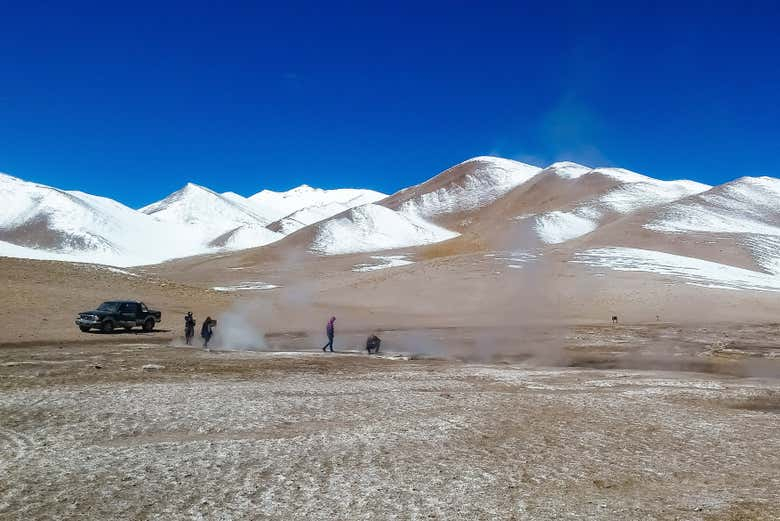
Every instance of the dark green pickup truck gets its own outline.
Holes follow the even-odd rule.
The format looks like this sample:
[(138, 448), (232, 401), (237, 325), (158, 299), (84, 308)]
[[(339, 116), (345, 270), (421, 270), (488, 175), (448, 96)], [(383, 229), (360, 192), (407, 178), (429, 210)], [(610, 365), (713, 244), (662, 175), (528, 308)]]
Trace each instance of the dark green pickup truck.
[(116, 328), (121, 327), (128, 331), (137, 326), (141, 326), (144, 331), (149, 332), (153, 330), (156, 323), (161, 322), (161, 311), (149, 310), (143, 302), (133, 301), (108, 301), (103, 303), (96, 310), (79, 313), (75, 322), (82, 332), (86, 332), (94, 328), (106, 333), (110, 333)]

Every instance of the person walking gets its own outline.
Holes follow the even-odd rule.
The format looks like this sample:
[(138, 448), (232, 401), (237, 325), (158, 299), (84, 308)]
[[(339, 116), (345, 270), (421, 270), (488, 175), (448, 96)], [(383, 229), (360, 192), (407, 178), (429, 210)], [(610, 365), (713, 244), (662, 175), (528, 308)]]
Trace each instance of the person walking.
[(213, 321), (209, 315), (205, 320), (202, 326), (201, 331), (201, 336), (204, 340), (204, 348), (207, 348), (210, 340), (213, 334)]
[(185, 316), (185, 341), (186, 345), (191, 345), (192, 339), (194, 336), (196, 322), (191, 311)]
[(334, 324), (336, 320), (336, 316), (331, 317), (327, 324), (326, 329), (326, 333), (328, 338), (328, 342), (322, 349), (324, 353), (328, 347), (330, 350), (330, 352), (333, 352), (333, 344), (335, 331), (334, 330)]

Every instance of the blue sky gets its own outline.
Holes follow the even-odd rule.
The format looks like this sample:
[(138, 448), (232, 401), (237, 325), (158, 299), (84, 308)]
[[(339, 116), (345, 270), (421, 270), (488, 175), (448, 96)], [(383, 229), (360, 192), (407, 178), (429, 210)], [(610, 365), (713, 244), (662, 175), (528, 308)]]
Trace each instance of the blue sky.
[(327, 188), (354, 186), (390, 192), (421, 181), (471, 156), (493, 154), (543, 165), (563, 158), (596, 166), (620, 166), (661, 178), (689, 178), (716, 184), (744, 175), (777, 175), (780, 146), (780, 9), (776, 2), (690, 3), (672, 2), (408, 3), (400, 2), (232, 3), (222, 2), (73, 2), (2, 2), (0, 12), (0, 170), (32, 181), (109, 196), (135, 207), (161, 198), (190, 181), (221, 191), (232, 190), (247, 196), (264, 188), (282, 190), (304, 183)]

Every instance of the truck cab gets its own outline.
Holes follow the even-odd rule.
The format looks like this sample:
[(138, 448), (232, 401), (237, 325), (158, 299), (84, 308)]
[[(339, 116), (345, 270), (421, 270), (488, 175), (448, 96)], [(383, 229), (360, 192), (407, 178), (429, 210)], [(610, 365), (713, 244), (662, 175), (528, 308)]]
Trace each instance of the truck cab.
[(105, 333), (110, 333), (116, 328), (121, 327), (128, 331), (135, 327), (139, 326), (146, 332), (153, 331), (155, 325), (161, 321), (161, 312), (149, 309), (142, 301), (107, 301), (98, 306), (95, 310), (79, 313), (75, 321), (76, 324), (83, 333), (95, 328)]

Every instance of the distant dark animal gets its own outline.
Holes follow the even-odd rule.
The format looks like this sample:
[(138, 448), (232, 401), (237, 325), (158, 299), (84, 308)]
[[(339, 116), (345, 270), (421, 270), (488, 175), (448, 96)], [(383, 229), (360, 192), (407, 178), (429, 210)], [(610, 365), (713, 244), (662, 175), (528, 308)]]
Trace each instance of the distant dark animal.
[(613, 324), (617, 324), (618, 322), (618, 316), (614, 315), (616, 316), (612, 316), (612, 322)]
[(375, 335), (371, 334), (367, 339), (366, 344), (366, 349), (369, 354), (375, 353), (379, 353), (381, 343), (381, 339)]

